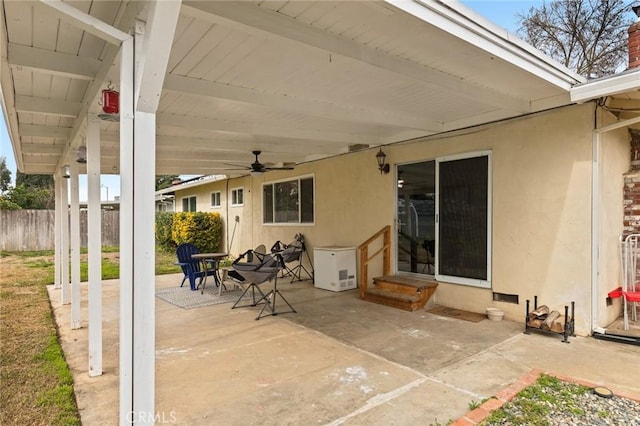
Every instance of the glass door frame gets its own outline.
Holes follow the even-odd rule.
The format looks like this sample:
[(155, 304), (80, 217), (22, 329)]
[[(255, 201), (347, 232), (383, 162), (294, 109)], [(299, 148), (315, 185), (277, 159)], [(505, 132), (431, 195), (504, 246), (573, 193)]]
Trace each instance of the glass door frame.
[[(398, 183), (399, 175), (399, 168), (410, 164), (425, 163), (431, 161), (435, 161), (435, 236), (434, 274), (427, 274), (416, 272), (400, 271), (398, 267), (399, 263), (399, 227), (400, 219), (398, 198), (400, 194), (399, 187), (395, 184), (394, 210), (395, 208), (394, 233), (394, 263), (393, 268), (397, 274), (411, 276), (432, 278), (438, 281), (484, 288), (491, 288), (492, 272), (492, 191), (492, 150), (481, 150), (452, 155), (449, 155), (395, 164), (394, 182)], [(470, 158), (480, 157), (487, 156), (487, 230), (487, 279), (485, 280), (439, 274), (439, 267), (439, 222), (440, 209), (439, 200), (439, 166), (441, 162), (452, 161)]]
[[(394, 175), (396, 185), (394, 185), (395, 190), (394, 203), (395, 203), (394, 210), (395, 208), (394, 233), (394, 259), (393, 268), (395, 273), (401, 275), (412, 276), (420, 278), (435, 279), (435, 275), (437, 262), (435, 255), (433, 258), (433, 273), (412, 272), (408, 271), (402, 271), (399, 269), (400, 253), (399, 231), (400, 227), (399, 203), (398, 202), (400, 193), (398, 183), (399, 178), (399, 167), (415, 164), (433, 162), (434, 164), (434, 171), (436, 166), (436, 158), (430, 158), (421, 160), (404, 162), (395, 164)], [(435, 228), (434, 231), (434, 239), (435, 235)]]

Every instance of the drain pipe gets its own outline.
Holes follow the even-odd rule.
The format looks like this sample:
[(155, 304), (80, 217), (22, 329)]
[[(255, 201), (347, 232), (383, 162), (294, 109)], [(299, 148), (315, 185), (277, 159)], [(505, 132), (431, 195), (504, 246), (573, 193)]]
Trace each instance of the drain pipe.
[(591, 332), (599, 330), (598, 325), (598, 311), (599, 307), (598, 300), (599, 256), (600, 234), (600, 215), (599, 211), (600, 205), (600, 161), (601, 139), (600, 131), (596, 128), (593, 132), (592, 137), (592, 180), (591, 197), (592, 201), (591, 246)]

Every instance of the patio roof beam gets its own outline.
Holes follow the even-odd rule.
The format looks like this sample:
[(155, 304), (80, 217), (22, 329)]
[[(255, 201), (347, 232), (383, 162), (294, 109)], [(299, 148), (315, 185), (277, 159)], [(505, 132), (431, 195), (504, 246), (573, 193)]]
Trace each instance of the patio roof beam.
[(481, 100), (487, 104), (522, 113), (530, 112), (529, 100), (515, 97), (486, 87), (482, 87), (460, 78), (359, 43), (301, 23), (282, 14), (264, 9), (247, 2), (201, 2), (185, 1), (181, 12), (189, 16), (240, 30), (244, 32), (276, 41), (308, 46), (343, 56), (392, 73), (398, 74), (424, 84), (453, 92), (458, 96), (476, 101)]
[(106, 41), (111, 44), (119, 47), (122, 42), (130, 37), (129, 35), (71, 6), (67, 3), (64, 3), (60, 0), (40, 0), (40, 3), (49, 7), (51, 12), (59, 17), (63, 21), (68, 22), (77, 27)]
[(38, 137), (60, 139), (68, 139), (70, 135), (71, 128), (65, 127), (49, 126), (45, 125), (23, 124), (18, 125), (19, 132), (22, 137)]
[(25, 158), (28, 158), (31, 163), (35, 166), (46, 166), (49, 170), (55, 167), (57, 157), (54, 155), (27, 154), (26, 154), (25, 153)]
[(318, 140), (328, 143), (345, 144), (354, 144), (363, 143), (375, 145), (386, 142), (379, 136), (368, 134), (357, 134), (331, 130), (291, 127), (284, 123), (252, 122), (242, 122), (214, 120), (190, 116), (163, 113), (158, 115), (158, 123), (162, 123), (159, 131), (161, 135), (163, 127), (167, 126), (211, 131), (228, 132), (247, 135), (246, 134), (270, 137)]
[(64, 148), (64, 145), (47, 144), (33, 143), (24, 143), (23, 146), (23, 150), (22, 150), (25, 155), (30, 155), (30, 154), (42, 156), (56, 156), (61, 154)]
[(268, 107), (336, 120), (379, 124), (419, 129), (434, 133), (442, 131), (442, 123), (428, 120), (423, 116), (386, 110), (381, 110), (358, 105), (343, 105), (321, 101), (303, 99), (292, 96), (268, 93), (252, 89), (171, 74), (166, 75), (164, 89), (198, 96), (211, 97), (258, 105)]
[(36, 114), (53, 115), (62, 117), (77, 118), (81, 108), (81, 104), (77, 102), (68, 101), (56, 99), (48, 99), (21, 95), (17, 95), (15, 99), (15, 108), (17, 112), (36, 113)]
[[(4, 23), (0, 27), (0, 98), (0, 104), (6, 125), (6, 129), (11, 141), (16, 141), (19, 135), (18, 126), (18, 112), (10, 107), (15, 104), (15, 90), (6, 90), (2, 88), (13, 88), (13, 76), (8, 63), (8, 56), (7, 54), (8, 38), (4, 3), (0, 8), (0, 22)], [(24, 171), (25, 170), (20, 143), (12, 143), (11, 145), (18, 170)]]
[(178, 136), (168, 135), (160, 135), (157, 140), (158, 144), (158, 150), (161, 151), (172, 149), (184, 151), (186, 146), (192, 151), (205, 152), (210, 151), (223, 152), (223, 151), (246, 154), (255, 149), (260, 149), (267, 150), (271, 153), (280, 154), (306, 154), (310, 152), (326, 154), (331, 154), (335, 153), (335, 149), (322, 144), (322, 141), (293, 139), (276, 141), (272, 140), (262, 140), (259, 138), (236, 138), (226, 136), (211, 138), (182, 138)]
[[(181, 1), (173, 0), (174, 1), (154, 2), (150, 3), (144, 31), (142, 46), (136, 45), (136, 58), (135, 107), (137, 111), (156, 113), (160, 99), (174, 36), (181, 8)], [(142, 25), (138, 22), (136, 26)]]
[(606, 133), (606, 132), (625, 127), (631, 126), (635, 124), (640, 123), (640, 114), (638, 116), (624, 120), (616, 122), (606, 126), (604, 126), (595, 130), (598, 133)]
[[(83, 129), (88, 111), (102, 88), (105, 80), (120, 50), (119, 45), (108, 44), (103, 52), (102, 64), (95, 77), (87, 89), (81, 102), (82, 106), (72, 128), (65, 153), (61, 156), (57, 166), (60, 167), (68, 162), (70, 157), (73, 155), (75, 148), (74, 142), (79, 134)], [(144, 2), (129, 1), (119, 21), (116, 25), (118, 29), (128, 29), (132, 27), (136, 17), (140, 11), (144, 6)]]
[(55, 52), (49, 50), (9, 43), (8, 46), (8, 58), (9, 64), (12, 69), (21, 68), (43, 73), (69, 78), (89, 81), (94, 79), (96, 74), (100, 67), (101, 61), (97, 59), (79, 56), (65, 53)]

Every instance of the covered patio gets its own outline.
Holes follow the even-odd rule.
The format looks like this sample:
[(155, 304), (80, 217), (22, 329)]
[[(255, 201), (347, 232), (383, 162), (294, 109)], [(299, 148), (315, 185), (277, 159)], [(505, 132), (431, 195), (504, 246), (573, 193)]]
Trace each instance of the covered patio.
[[(537, 335), (524, 335), (522, 324), (508, 321), (496, 322), (485, 320), (476, 323), (437, 316), (424, 311), (406, 312), (358, 300), (357, 290), (336, 293), (317, 289), (308, 281), (295, 284), (278, 284), (299, 313), (254, 320), (256, 312), (253, 308), (230, 310), (230, 303), (184, 310), (156, 297), (156, 423), (195, 424), (364, 424), (371, 425), (444, 423), (467, 414), (471, 401), (479, 402), (499, 392), (533, 369), (539, 369), (605, 385), (620, 392), (638, 395), (637, 380), (629, 375), (627, 366), (634, 364), (640, 355), (640, 347), (575, 337), (566, 345), (559, 338)], [(60, 305), (59, 289), (49, 288), (66, 358), (74, 376), (75, 390), (83, 424), (117, 424), (118, 402), (118, 280), (104, 281), (104, 375), (92, 378), (87, 376), (86, 328), (73, 331), (69, 329), (69, 310)], [(177, 275), (156, 276), (156, 286), (161, 289), (178, 285), (181, 277)]]
[[(156, 414), (179, 416), (184, 422), (210, 424), (212, 419), (301, 423), (347, 420), (364, 423), (384, 423), (376, 411), (384, 408), (388, 419), (437, 412), (439, 417), (458, 417), (470, 401), (490, 395), (541, 360), (531, 357), (529, 343), (552, 347), (546, 365), (562, 366), (570, 375), (578, 367), (566, 347), (553, 339), (519, 335), (518, 325), (509, 322), (454, 325), (421, 312), (409, 314), (360, 303), (354, 293), (327, 294), (308, 286), (290, 287), (288, 298), (301, 313), (255, 322), (251, 310), (229, 311), (225, 305), (182, 311), (154, 298), (155, 288), (176, 283), (154, 276), (154, 177), (161, 174), (223, 174), (233, 178), (246, 175), (258, 200), (265, 170), (252, 168), (253, 151), (261, 151), (260, 161), (274, 167), (292, 167), (319, 176), (317, 189), (339, 187), (329, 181), (337, 169), (359, 183), (358, 193), (368, 195), (361, 208), (370, 221), (350, 237), (356, 244), (393, 220), (394, 178), (380, 184), (378, 170), (366, 166), (381, 146), (410, 162), (419, 150), (408, 146), (418, 138), (434, 137), (435, 150), (418, 154), (432, 158), (485, 149), (493, 138), (454, 142), (446, 140), (452, 131), (462, 138), (467, 129), (513, 118), (541, 117), (575, 102), (588, 102), (594, 94), (571, 98), (571, 89), (585, 80), (456, 2), (390, 0), (353, 2), (95, 1), (68, 2), (45, 0), (34, 2), (1, 2), (2, 104), (20, 171), (50, 174), (56, 178), (56, 286), (51, 291), (67, 355), (75, 374), (79, 401), (87, 423), (152, 423)], [(118, 174), (121, 179), (120, 282), (100, 282), (100, 174)], [(589, 138), (577, 137), (582, 156), (574, 182), (592, 182), (591, 191), (575, 183), (581, 199), (597, 213), (599, 164), (586, 157), (598, 152), (600, 139), (591, 137), (591, 115), (586, 108), (574, 108)], [(80, 284), (78, 176), (87, 174), (89, 222), (89, 287)], [(581, 303), (581, 321), (591, 329), (599, 321), (599, 236), (592, 232), (590, 272), (591, 306)], [(259, 202), (246, 206), (251, 222), (243, 248), (255, 246), (260, 227), (274, 231), (265, 241), (289, 237), (291, 226), (263, 227)], [(338, 215), (327, 211), (327, 195), (313, 225), (316, 234), (338, 234)], [(119, 115), (105, 114), (101, 91), (115, 88), (120, 92)], [(590, 345), (589, 359), (606, 365), (607, 346), (577, 338), (576, 343)], [(597, 379), (612, 375), (593, 364), (585, 374)], [(460, 404), (445, 404), (438, 395), (460, 395)], [(574, 158), (569, 156), (556, 172), (564, 176)], [(267, 176), (282, 180), (292, 175), (279, 171)], [(427, 411), (403, 410), (407, 405), (422, 407)], [(617, 385), (629, 387), (622, 372)], [(526, 127), (519, 134), (530, 136), (533, 132)], [(512, 356), (505, 365), (504, 350)]]

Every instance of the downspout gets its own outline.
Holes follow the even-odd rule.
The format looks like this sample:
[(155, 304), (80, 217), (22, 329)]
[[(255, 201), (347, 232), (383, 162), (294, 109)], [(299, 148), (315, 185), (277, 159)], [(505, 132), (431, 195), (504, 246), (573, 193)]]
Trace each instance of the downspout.
[[(600, 161), (601, 139), (600, 131), (597, 128), (597, 116), (594, 116), (594, 129), (592, 135), (592, 177), (591, 202), (592, 206), (591, 241), (591, 332), (597, 330), (598, 324), (598, 299), (599, 257), (600, 234), (599, 231), (600, 216), (599, 212), (600, 206)], [(597, 115), (597, 106), (593, 114)]]

